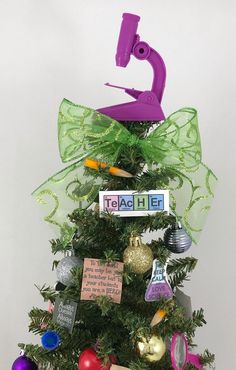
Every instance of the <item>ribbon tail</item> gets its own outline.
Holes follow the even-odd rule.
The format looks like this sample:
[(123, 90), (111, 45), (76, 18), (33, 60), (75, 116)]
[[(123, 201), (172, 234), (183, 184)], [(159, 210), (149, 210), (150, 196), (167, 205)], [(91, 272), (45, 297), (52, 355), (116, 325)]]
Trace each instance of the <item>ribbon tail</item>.
[(209, 211), (210, 210), (212, 201), (214, 197), (214, 190), (217, 182), (217, 178), (212, 171), (205, 164), (201, 163), (192, 170), (183, 170), (177, 171), (172, 168), (176, 174), (176, 178), (169, 184), (171, 206), (172, 211), (190, 236), (195, 244), (198, 242)]
[(83, 165), (83, 161), (79, 161), (69, 166), (52, 176), (35, 190), (32, 194), (36, 201), (43, 206), (44, 216), (44, 220), (55, 227), (57, 234), (59, 230), (64, 245), (70, 242), (76, 229), (74, 225), (69, 221), (68, 215), (78, 208), (87, 208), (92, 204), (96, 197), (102, 184), (102, 179), (98, 177), (86, 176), (84, 175), (85, 169)]

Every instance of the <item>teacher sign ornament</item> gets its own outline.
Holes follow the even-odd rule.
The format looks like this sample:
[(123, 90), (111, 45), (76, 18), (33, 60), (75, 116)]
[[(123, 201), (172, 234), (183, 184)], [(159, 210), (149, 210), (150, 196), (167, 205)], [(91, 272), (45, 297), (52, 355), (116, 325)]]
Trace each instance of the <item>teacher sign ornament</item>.
[(99, 209), (102, 216), (104, 211), (112, 212), (115, 215), (122, 217), (147, 216), (151, 214), (155, 214), (158, 212), (164, 212), (169, 213), (169, 190), (153, 190), (146, 192), (142, 192), (140, 193), (134, 190), (124, 191), (99, 191)]
[[(168, 186), (171, 200), (171, 210), (195, 243), (198, 239), (204, 223), (206, 215), (211, 205), (216, 178), (212, 171), (201, 161), (201, 150), (200, 137), (196, 110), (192, 108), (183, 108), (172, 114), (145, 138), (140, 138), (124, 127), (121, 123), (90, 108), (75, 104), (65, 99), (60, 106), (58, 120), (58, 137), (60, 154), (63, 162), (76, 161), (52, 176), (34, 191), (33, 195), (39, 203), (45, 206), (46, 212), (45, 221), (58, 226), (63, 234), (71, 238), (74, 230), (70, 230), (67, 215), (77, 208), (86, 208), (93, 202), (102, 186), (105, 186), (104, 180), (98, 176), (84, 176), (84, 158), (91, 158), (109, 163), (111, 165), (115, 164), (123, 148), (135, 146), (139, 147), (141, 154), (149, 169), (153, 170), (159, 167), (168, 168), (174, 175)], [(69, 241), (65, 239), (65, 243)]]

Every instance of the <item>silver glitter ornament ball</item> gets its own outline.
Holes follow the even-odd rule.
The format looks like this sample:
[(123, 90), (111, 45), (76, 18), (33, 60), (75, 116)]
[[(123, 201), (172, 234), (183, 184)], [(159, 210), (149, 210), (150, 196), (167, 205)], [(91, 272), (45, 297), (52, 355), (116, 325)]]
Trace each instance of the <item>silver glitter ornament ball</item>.
[(78, 257), (74, 256), (66, 256), (61, 260), (57, 266), (56, 270), (57, 276), (58, 281), (66, 286), (68, 286), (72, 284), (73, 280), (71, 269), (75, 267), (82, 267), (83, 263)]
[(164, 243), (167, 249), (171, 251), (173, 253), (183, 253), (189, 249), (191, 247), (192, 241), (190, 237), (186, 232), (181, 226), (178, 222), (176, 224), (166, 230), (164, 234)]

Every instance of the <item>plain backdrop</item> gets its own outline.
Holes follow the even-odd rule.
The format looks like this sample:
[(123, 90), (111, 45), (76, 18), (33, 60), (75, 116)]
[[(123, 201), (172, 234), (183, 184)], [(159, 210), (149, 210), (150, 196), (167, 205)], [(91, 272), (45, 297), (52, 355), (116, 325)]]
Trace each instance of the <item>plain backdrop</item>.
[(235, 125), (235, 69), (236, 65), (235, 34), (236, 1), (232, 0), (103, 0), (0, 0), (0, 107), (1, 111), (0, 148), (1, 179), (0, 186), (0, 245), (1, 249), (0, 282), (0, 370), (9, 370), (14, 359), (19, 355), (18, 342), (36, 342), (37, 338), (28, 333), (28, 312), (33, 306), (46, 307), (33, 284), (55, 284), (55, 272), (51, 271), (52, 257), (48, 240), (54, 236), (49, 226), (42, 221), (40, 212), (30, 195), (31, 191), (49, 176), (62, 168), (57, 145), (57, 116), (59, 104), (64, 97), (81, 104), (96, 108), (131, 100), (123, 92), (103, 87), (104, 82), (109, 82), (139, 89), (149, 89), (152, 81), (152, 71), (149, 65), (133, 58), (126, 69), (116, 67), (114, 60), (122, 13), (128, 11), (142, 16), (138, 31), (142, 39), (158, 50), (163, 57), (167, 67), (167, 83), (163, 101), (163, 109), (167, 115), (184, 106), (192, 106), (198, 108), (204, 160), (215, 172), (219, 178), (216, 196), (199, 245), (191, 248), (191, 254), (200, 259), (190, 282), (185, 283), (185, 292), (191, 295), (194, 309), (204, 307), (208, 325), (197, 331), (196, 340), (199, 352), (207, 347), (216, 354), (216, 370), (234, 370), (236, 361), (235, 340), (236, 319), (235, 310), (235, 263), (236, 255), (234, 210), (236, 206)]

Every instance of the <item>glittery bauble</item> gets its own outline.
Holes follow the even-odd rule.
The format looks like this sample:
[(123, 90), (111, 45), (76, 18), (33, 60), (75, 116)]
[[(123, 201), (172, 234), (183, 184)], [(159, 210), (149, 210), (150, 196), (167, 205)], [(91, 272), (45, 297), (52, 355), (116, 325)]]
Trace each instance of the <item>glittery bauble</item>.
[(82, 262), (78, 257), (74, 256), (67, 256), (62, 259), (57, 266), (56, 272), (57, 274), (58, 281), (67, 286), (73, 283), (73, 277), (71, 271), (72, 268), (77, 267), (82, 267), (83, 263)]
[(123, 257), (123, 262), (124, 260), (125, 265), (129, 266), (132, 272), (139, 274), (142, 274), (148, 271), (152, 266), (153, 261), (153, 257), (152, 250), (146, 245), (142, 243), (141, 238), (141, 237), (137, 236), (139, 237), (131, 237), (130, 240), (130, 245), (125, 249)]
[(145, 338), (141, 338), (141, 340), (137, 345), (139, 352), (141, 357), (143, 357), (150, 362), (154, 362), (158, 361), (162, 358), (166, 351), (166, 346), (162, 338), (161, 338), (154, 335), (148, 340)]
[(19, 357), (14, 361), (14, 362), (12, 366), (12, 370), (38, 370), (38, 367), (31, 359), (24, 355), (23, 355)]
[(192, 241), (190, 237), (182, 227), (177, 223), (176, 224), (166, 230), (164, 236), (164, 243), (167, 249), (171, 251), (173, 253), (182, 253), (186, 251), (191, 247)]

